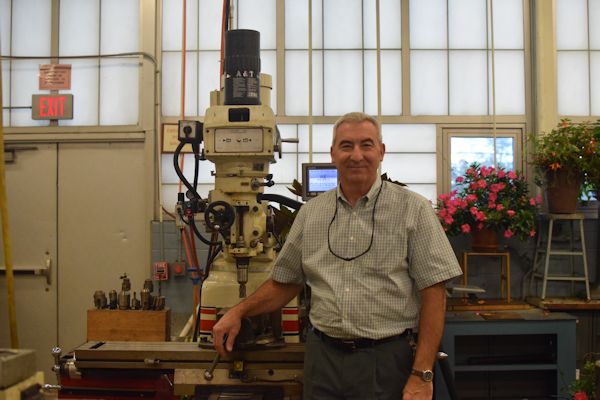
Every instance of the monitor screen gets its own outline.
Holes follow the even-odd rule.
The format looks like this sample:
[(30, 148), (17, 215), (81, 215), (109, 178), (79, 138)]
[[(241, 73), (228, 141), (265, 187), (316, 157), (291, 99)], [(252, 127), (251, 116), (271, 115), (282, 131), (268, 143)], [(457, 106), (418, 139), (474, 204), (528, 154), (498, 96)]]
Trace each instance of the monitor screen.
[(315, 197), (319, 194), (335, 188), (338, 184), (337, 169), (333, 164), (327, 163), (302, 163), (302, 183), (303, 193), (302, 198), (305, 200)]

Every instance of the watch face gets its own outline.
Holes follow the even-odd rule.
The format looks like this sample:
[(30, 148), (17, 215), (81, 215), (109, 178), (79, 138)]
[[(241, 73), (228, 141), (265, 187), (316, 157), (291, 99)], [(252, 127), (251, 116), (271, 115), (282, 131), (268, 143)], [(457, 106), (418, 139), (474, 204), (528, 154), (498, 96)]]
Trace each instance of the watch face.
[(423, 380), (429, 382), (433, 380), (433, 372), (430, 370), (425, 370), (424, 372), (423, 370), (422, 378)]

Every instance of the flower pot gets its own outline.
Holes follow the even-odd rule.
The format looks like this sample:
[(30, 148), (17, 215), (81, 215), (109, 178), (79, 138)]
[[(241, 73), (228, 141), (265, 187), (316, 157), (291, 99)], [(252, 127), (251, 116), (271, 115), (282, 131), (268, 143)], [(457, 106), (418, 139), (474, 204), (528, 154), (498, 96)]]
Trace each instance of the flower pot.
[(482, 252), (494, 252), (498, 250), (499, 241), (498, 238), (498, 232), (495, 230), (487, 228), (484, 228), (480, 230), (475, 229), (471, 233), (471, 247), (473, 251)]
[(564, 214), (568, 214), (575, 213), (576, 211), (579, 198), (580, 188), (582, 180), (580, 175), (563, 169), (546, 172), (546, 198), (549, 213)]

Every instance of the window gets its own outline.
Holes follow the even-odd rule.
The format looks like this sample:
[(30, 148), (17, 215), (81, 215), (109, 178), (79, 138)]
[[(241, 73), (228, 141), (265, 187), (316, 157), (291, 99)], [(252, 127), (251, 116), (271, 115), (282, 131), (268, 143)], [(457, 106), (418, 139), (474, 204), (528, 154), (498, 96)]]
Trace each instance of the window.
[(410, 0), (410, 27), (411, 115), (523, 115), (525, 111), (523, 0)]
[(582, 116), (600, 115), (600, 27), (596, 22), (600, 17), (600, 0), (556, 0), (556, 35), (557, 57), (557, 87), (558, 111), (559, 115)]
[[(39, 90), (38, 80), (39, 64), (49, 64), (53, 38), (58, 37), (58, 63), (71, 64), (71, 89), (60, 92), (74, 94), (74, 118), (70, 120), (59, 120), (58, 125), (136, 125), (139, 119), (139, 85), (140, 75), (139, 46), (140, 0), (91, 0), (83, 2), (76, 0), (61, 0), (57, 33), (52, 30), (52, 0), (5, 0), (0, 3), (0, 52), (8, 58), (2, 61), (3, 85), (3, 121), (5, 126), (46, 126), (50, 123), (44, 120), (36, 121), (31, 119), (31, 95), (50, 92)], [(118, 57), (106, 57), (119, 53), (134, 53), (134, 55)]]
[(440, 182), (441, 192), (445, 193), (454, 189), (456, 185), (455, 179), (459, 176), (464, 174), (470, 164), (476, 162), (481, 165), (503, 167), (508, 171), (513, 170), (522, 170), (520, 146), (523, 134), (523, 127), (508, 128), (504, 127), (496, 130), (495, 134), (491, 128), (466, 128), (444, 127), (442, 132), (443, 153), (451, 155), (443, 167), (444, 174), (442, 182)]

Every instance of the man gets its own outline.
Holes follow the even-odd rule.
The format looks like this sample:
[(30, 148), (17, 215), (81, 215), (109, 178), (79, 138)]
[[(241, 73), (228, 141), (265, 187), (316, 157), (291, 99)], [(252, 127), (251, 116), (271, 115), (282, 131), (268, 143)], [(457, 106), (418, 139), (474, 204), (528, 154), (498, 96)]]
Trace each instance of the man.
[[(378, 121), (363, 113), (348, 113), (336, 121), (331, 149), (331, 157), (338, 170), (339, 182), (338, 188), (322, 194), (306, 203), (299, 212), (269, 279), (252, 295), (226, 313), (213, 328), (215, 349), (222, 355), (231, 350), (240, 328), (240, 319), (273, 311), (284, 306), (299, 293), (305, 283), (311, 287), (310, 328), (305, 346), (304, 381), (304, 399), (431, 399), (433, 390), (432, 371), (443, 332), (445, 308), (445, 281), (461, 274), (456, 258), (429, 201), (401, 186), (380, 180), (378, 169), (385, 153)], [(418, 341), (414, 352), (412, 330), (418, 330)]]

